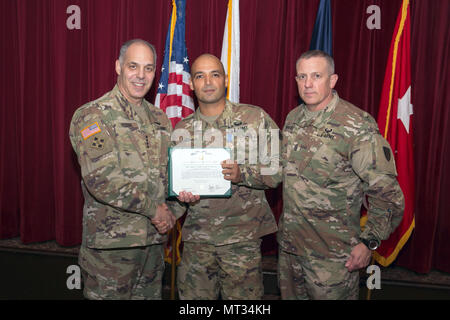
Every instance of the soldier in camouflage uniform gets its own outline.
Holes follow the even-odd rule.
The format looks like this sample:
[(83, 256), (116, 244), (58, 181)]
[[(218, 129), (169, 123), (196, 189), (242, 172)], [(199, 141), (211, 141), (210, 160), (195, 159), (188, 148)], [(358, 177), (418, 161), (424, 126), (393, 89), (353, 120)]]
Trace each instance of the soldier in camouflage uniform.
[[(263, 284), (261, 262), (260, 237), (277, 231), (275, 219), (265, 196), (264, 189), (277, 186), (281, 180), (281, 167), (278, 163), (279, 155), (280, 132), (273, 120), (260, 107), (232, 103), (226, 99), (225, 94), (227, 79), (222, 63), (214, 56), (206, 54), (196, 59), (192, 66), (191, 88), (195, 91), (199, 104), (195, 113), (180, 121), (175, 127), (173, 138), (180, 131), (189, 132), (189, 136), (194, 137), (194, 131), (204, 134), (202, 147), (213, 146), (230, 147), (236, 156), (241, 148), (246, 148), (246, 159), (240, 164), (235, 161), (222, 164), (224, 179), (232, 182), (232, 198), (204, 198), (189, 205), (187, 217), (182, 230), (184, 245), (182, 257), (178, 272), (177, 285), (181, 299), (230, 299), (260, 299), (263, 294)], [(259, 132), (259, 128), (269, 135), (271, 129), (276, 133), (277, 147), (270, 151), (272, 136), (267, 137), (268, 159), (252, 164), (249, 158), (250, 150), (244, 139), (237, 139), (237, 133)], [(224, 140), (218, 141), (206, 139), (208, 130), (213, 129), (220, 133)], [(260, 163), (276, 163), (275, 169), (268, 173), (260, 170), (266, 166)], [(186, 141), (189, 147), (194, 146), (194, 141)]]
[[(368, 265), (372, 250), (376, 249), (381, 240), (385, 240), (401, 221), (404, 207), (404, 198), (396, 179), (396, 171), (393, 154), (387, 141), (380, 135), (377, 124), (371, 116), (338, 96), (333, 89), (337, 80), (332, 57), (321, 51), (311, 51), (303, 54), (296, 63), (298, 91), (304, 103), (288, 113), (283, 131), (282, 155), (283, 167), (283, 196), (284, 206), (279, 226), (278, 239), (280, 249), (278, 273), (282, 299), (358, 299), (359, 269)], [(360, 228), (360, 210), (364, 196), (368, 197), (368, 219), (363, 233)]]
[(119, 60), (116, 61), (117, 83), (113, 90), (96, 100), (88, 103), (79, 108), (73, 116), (70, 128), (70, 140), (77, 155), (81, 170), (82, 180), (81, 184), (85, 200), (83, 212), (83, 235), (79, 258), (79, 263), (83, 271), (85, 297), (91, 299), (160, 299), (164, 265), (162, 244), (167, 239), (163, 234), (173, 226), (175, 219), (165, 203), (166, 189), (167, 149), (170, 143), (171, 124), (164, 112), (147, 102), (144, 98), (151, 86), (155, 75), (156, 57), (154, 47), (143, 40), (136, 39), (126, 42), (121, 48)]

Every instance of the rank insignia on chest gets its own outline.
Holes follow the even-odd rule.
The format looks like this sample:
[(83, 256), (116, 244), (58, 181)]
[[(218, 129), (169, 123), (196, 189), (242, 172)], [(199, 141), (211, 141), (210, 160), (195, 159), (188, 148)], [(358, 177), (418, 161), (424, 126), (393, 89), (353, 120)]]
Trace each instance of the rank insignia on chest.
[(335, 135), (333, 133), (333, 129), (331, 128), (325, 128), (323, 132), (319, 134), (320, 137), (328, 139), (334, 139), (335, 137)]
[(100, 132), (101, 132), (100, 125), (99, 127), (98, 122), (94, 122), (82, 130), (80, 132), (84, 140), (85, 140), (94, 135)]
[(237, 134), (239, 132), (244, 132), (248, 129), (248, 125), (247, 124), (243, 124), (241, 122), (239, 126), (235, 126), (227, 129), (227, 132), (232, 132), (230, 133)]

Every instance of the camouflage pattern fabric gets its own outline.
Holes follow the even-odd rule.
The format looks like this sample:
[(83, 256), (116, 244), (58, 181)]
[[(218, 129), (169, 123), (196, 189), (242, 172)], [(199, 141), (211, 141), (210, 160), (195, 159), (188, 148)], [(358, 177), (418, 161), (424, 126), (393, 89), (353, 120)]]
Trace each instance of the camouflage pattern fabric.
[(222, 246), (218, 246), (191, 242), (184, 243), (183, 257), (178, 270), (177, 283), (180, 299), (195, 300), (214, 300), (220, 297), (224, 300), (242, 300), (246, 299), (257, 300), (261, 299), (263, 295), (263, 286), (260, 245), (262, 240), (256, 240), (252, 241), (242, 242)]
[[(283, 211), (279, 224), (278, 243), (283, 251), (308, 258), (313, 264), (320, 265), (319, 261), (345, 261), (349, 256), (353, 246), (360, 242), (359, 237), (386, 240), (402, 219), (404, 204), (404, 197), (396, 179), (396, 169), (393, 155), (388, 143), (380, 134), (375, 120), (367, 113), (340, 98), (335, 91), (333, 99), (314, 119), (305, 120), (304, 115), (305, 106), (301, 105), (288, 114), (283, 131), (282, 157), (283, 161)], [(368, 219), (365, 229), (361, 233), (359, 221), (362, 202), (364, 196), (368, 196)]]
[[(180, 128), (188, 131), (190, 136), (194, 138), (194, 132), (204, 134), (210, 129), (214, 129), (220, 131), (223, 137), (223, 141), (212, 143), (214, 137), (209, 140), (204, 138), (201, 147), (213, 146), (228, 147), (233, 150), (235, 155), (234, 160), (238, 156), (236, 151), (240, 148), (245, 150), (245, 162), (240, 165), (242, 181), (238, 184), (232, 184), (232, 198), (205, 198), (189, 206), (187, 217), (182, 228), (182, 237), (184, 242), (193, 242), (206, 243), (218, 246), (227, 244), (258, 239), (263, 236), (277, 231), (275, 219), (265, 196), (264, 189), (276, 187), (281, 182), (281, 163), (273, 175), (267, 175), (261, 174), (261, 168), (268, 167), (258, 162), (252, 165), (248, 158), (250, 153), (257, 150), (250, 150), (249, 144), (242, 145), (246, 140), (232, 137), (239, 131), (245, 133), (251, 131), (258, 133), (261, 127), (268, 133), (270, 129), (277, 130), (278, 128), (272, 119), (261, 108), (253, 106), (240, 104), (233, 104), (227, 101), (223, 112), (212, 125), (201, 119), (199, 107), (195, 113), (178, 122), (174, 131), (174, 136)], [(271, 161), (278, 164), (279, 156), (279, 150), (270, 150), (271, 140), (269, 135), (267, 142), (268, 148), (267, 159), (262, 160), (267, 163)], [(184, 212), (184, 207), (177, 207), (176, 201), (168, 201), (169, 205), (178, 216)], [(194, 141), (183, 141), (190, 147), (194, 147)], [(278, 132), (275, 139), (281, 139)], [(257, 148), (258, 142), (252, 147)]]
[(163, 249), (163, 245), (152, 245), (144, 247), (139, 247), (128, 249), (92, 249), (81, 246), (80, 250), (79, 263), (82, 268), (84, 284), (84, 296), (89, 299), (99, 300), (120, 299), (133, 300), (156, 299), (161, 299), (161, 287), (164, 270)]
[(343, 266), (348, 258), (346, 257), (339, 259), (328, 260), (320, 259), (310, 259), (300, 256), (288, 253), (280, 250), (278, 258), (278, 282), (282, 300), (307, 300), (311, 299), (318, 300), (325, 300), (329, 299), (336, 300), (357, 300), (359, 295), (359, 271), (349, 272)]
[(70, 139), (79, 161), (82, 177), (82, 186), (85, 202), (83, 213), (83, 245), (92, 248), (119, 248), (150, 245), (165, 242), (165, 236), (160, 235), (150, 221), (155, 214), (157, 205), (164, 203), (167, 192), (167, 149), (170, 143), (171, 125), (165, 113), (144, 100), (141, 106), (132, 105), (123, 96), (116, 85), (113, 90), (102, 97), (79, 108), (74, 114), (70, 128)]

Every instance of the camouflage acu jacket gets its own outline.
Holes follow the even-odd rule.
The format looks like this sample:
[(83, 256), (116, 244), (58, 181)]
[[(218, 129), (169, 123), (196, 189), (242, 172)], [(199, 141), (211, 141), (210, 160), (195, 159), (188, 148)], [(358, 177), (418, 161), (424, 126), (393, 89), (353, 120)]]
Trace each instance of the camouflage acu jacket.
[(150, 220), (155, 214), (157, 205), (165, 202), (166, 192), (167, 149), (170, 142), (171, 125), (165, 113), (144, 100), (140, 107), (133, 105), (126, 100), (116, 85), (113, 90), (102, 97), (79, 108), (74, 114), (70, 128), (70, 140), (77, 155), (81, 169), (83, 194), (85, 199), (83, 214), (83, 245), (94, 248), (114, 248), (140, 246), (163, 242), (165, 238), (158, 233)]
[[(304, 105), (299, 106), (288, 114), (283, 131), (282, 155), (283, 161), (283, 212), (280, 220), (278, 242), (283, 250), (299, 255), (318, 255), (322, 257), (337, 257), (351, 252), (351, 248), (359, 242), (359, 237), (374, 237), (379, 240), (386, 239), (401, 221), (404, 207), (403, 194), (397, 182), (394, 158), (388, 142), (380, 135), (377, 124), (370, 115), (338, 97), (335, 91), (333, 101), (313, 119), (306, 121), (304, 117)], [(364, 195), (367, 195), (369, 207), (366, 227), (362, 233), (360, 227), (360, 210)]]
[[(209, 198), (201, 199), (198, 203), (189, 206), (187, 217), (182, 228), (182, 236), (184, 241), (193, 242), (202, 242), (217, 245), (222, 245), (257, 239), (264, 235), (272, 233), (277, 231), (276, 223), (270, 207), (266, 199), (264, 189), (276, 187), (281, 181), (281, 165), (278, 164), (279, 158), (280, 133), (277, 126), (267, 113), (260, 108), (255, 106), (240, 104), (233, 104), (227, 100), (225, 109), (212, 125), (200, 118), (200, 109), (177, 124), (174, 131), (174, 137), (181, 128), (187, 130), (190, 136), (194, 138), (194, 132), (204, 134), (200, 147), (228, 147), (232, 149), (233, 159), (237, 159), (240, 167), (242, 180), (238, 185), (232, 184), (232, 198)], [(249, 143), (255, 132), (260, 134), (255, 138), (260, 140), (263, 134), (267, 134), (267, 153), (263, 154), (257, 143), (253, 144)], [(214, 129), (221, 133), (223, 140), (219, 141), (209, 135)], [(249, 157), (250, 152), (258, 152), (258, 160), (254, 164)], [(245, 148), (245, 159), (240, 163), (239, 149)], [(183, 143), (186, 146), (194, 147), (194, 139)], [(273, 170), (269, 172), (260, 171), (271, 166)], [(244, 133), (246, 139), (238, 139), (238, 135)], [(271, 148), (273, 139), (277, 140), (276, 147)]]

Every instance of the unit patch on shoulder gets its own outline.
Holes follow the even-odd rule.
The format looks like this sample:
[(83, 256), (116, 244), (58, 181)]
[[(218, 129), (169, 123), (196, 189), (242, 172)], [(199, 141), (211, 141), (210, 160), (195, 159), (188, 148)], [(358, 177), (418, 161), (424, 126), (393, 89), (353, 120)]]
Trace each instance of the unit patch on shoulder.
[(385, 146), (383, 146), (383, 150), (387, 161), (389, 162), (391, 158), (391, 153), (389, 148)]
[(94, 135), (100, 132), (101, 132), (100, 125), (99, 127), (98, 122), (94, 122), (82, 130), (80, 131), (83, 138), (85, 140)]
[(100, 137), (94, 137), (92, 143), (91, 142), (91, 147), (98, 149), (102, 149), (105, 143), (105, 139), (100, 135)]

